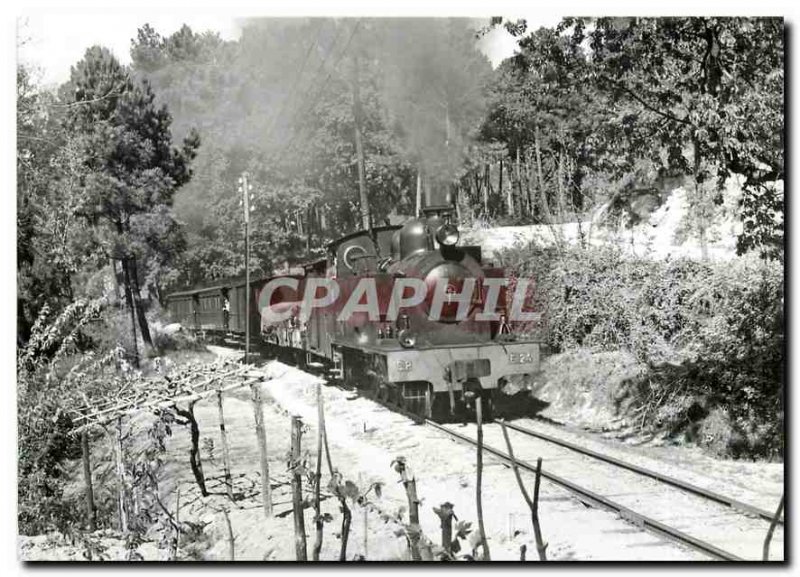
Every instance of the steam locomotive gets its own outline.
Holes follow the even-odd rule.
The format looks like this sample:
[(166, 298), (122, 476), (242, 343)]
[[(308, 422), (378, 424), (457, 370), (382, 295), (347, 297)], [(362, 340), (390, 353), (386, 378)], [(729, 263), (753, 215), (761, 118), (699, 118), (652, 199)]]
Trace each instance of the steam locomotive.
[[(328, 244), (327, 256), (283, 275), (252, 278), (248, 288), (243, 280), (222, 282), (209, 287), (170, 294), (167, 298), (171, 318), (191, 330), (220, 335), (243, 335), (249, 326), (251, 342), (268, 354), (280, 355), (296, 365), (315, 367), (370, 396), (420, 417), (443, 421), (471, 414), (479, 396), (486, 418), (491, 418), (495, 393), (510, 376), (533, 373), (539, 369), (541, 342), (536, 339), (524, 339), (515, 335), (508, 320), (509, 296), (506, 286), (490, 295), (487, 279), (503, 279), (504, 269), (482, 265), (480, 246), (459, 246), (459, 231), (452, 221), (451, 205), (425, 207), (423, 215), (400, 226), (380, 226), (350, 234)], [(423, 298), (409, 299), (403, 289), (395, 290), (402, 281), (406, 285), (412, 279), (429, 289)], [(324, 305), (309, 309), (308, 302), (322, 302), (325, 282), (337, 282), (339, 296)], [(359, 288), (365, 279), (372, 283), (367, 291)], [(246, 317), (246, 299), (250, 299), (250, 319)], [(350, 313), (343, 319), (343, 307)]]

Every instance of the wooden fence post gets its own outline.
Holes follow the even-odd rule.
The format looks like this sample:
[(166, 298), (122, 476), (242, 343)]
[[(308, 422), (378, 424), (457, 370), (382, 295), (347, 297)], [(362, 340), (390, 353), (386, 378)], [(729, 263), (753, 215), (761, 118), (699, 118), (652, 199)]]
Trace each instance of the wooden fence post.
[(441, 546), (447, 556), (452, 558), (452, 522), (454, 515), (453, 503), (446, 502), (437, 507), (432, 508), (440, 519), (441, 537)]
[(416, 482), (414, 476), (410, 475), (404, 459), (399, 457), (393, 463), (395, 470), (399, 473), (406, 492), (407, 499), (409, 504), (409, 524), (411, 531), (408, 531), (408, 538), (411, 557), (413, 561), (422, 561), (419, 545), (421, 534), (421, 527), (419, 521), (419, 500), (416, 490)]
[(291, 439), (292, 489), (295, 539), (296, 561), (307, 561), (307, 552), (304, 517), (302, 490), (302, 482), (300, 466), (301, 462), (301, 450), (302, 422), (299, 416), (292, 416), (291, 421), (292, 426)]
[[(338, 559), (342, 562), (346, 561), (348, 543), (352, 518), (352, 514), (350, 509), (347, 504), (347, 499), (341, 489), (334, 492), (339, 501), (342, 514), (340, 555)], [(332, 480), (337, 479), (341, 479), (341, 476), (336, 473), (333, 467), (328, 442), (327, 433), (324, 420), (324, 412), (322, 425), (323, 443), (330, 476)]]
[(483, 440), (482, 417), (482, 399), (480, 395), (476, 395), (476, 402), (477, 438), (477, 470), (476, 493), (476, 503), (478, 522), (482, 546), (483, 560), (491, 560), (489, 549), (484, 526), (482, 503), (482, 480), (483, 458)]
[(321, 473), (323, 442), (324, 410), (321, 389), (321, 382), (318, 382), (316, 388), (316, 394), (318, 418), (317, 429), (317, 441), (316, 464), (313, 507), (315, 514), (315, 540), (312, 552), (312, 560), (319, 561), (323, 538), (324, 524), (321, 514), (320, 504), (321, 496)]
[(252, 399), (255, 417), (255, 425), (260, 455), (260, 459), (262, 483), (262, 503), (265, 517), (273, 517), (273, 510), (271, 486), (269, 469), (267, 443), (263, 415), (263, 409), (260, 391), (260, 383), (256, 382), (251, 385)]
[(769, 553), (770, 545), (774, 530), (779, 520), (784, 507), (785, 495), (782, 495), (778, 507), (769, 527), (763, 546), (763, 561), (769, 561)]
[(122, 441), (122, 421), (121, 417), (117, 417), (117, 421), (115, 441), (116, 472), (118, 484), (118, 515), (120, 531), (125, 534), (128, 532), (128, 524), (125, 495), (126, 491), (125, 482), (125, 468)]
[[(368, 559), (369, 530), (368, 525), (368, 512), (367, 507), (363, 507), (362, 510), (363, 541), (363, 551), (364, 559)], [(358, 486), (363, 489), (365, 485), (363, 473), (359, 472), (358, 482)]]
[(86, 521), (88, 529), (91, 533), (96, 530), (96, 511), (94, 502), (92, 478), (90, 446), (88, 436), (88, 430), (85, 426), (81, 432), (81, 440), (82, 454), (83, 470), (85, 485), (85, 491)]
[(224, 420), (223, 403), (223, 397), (222, 393), (219, 389), (217, 392), (217, 402), (219, 418), (219, 425), (223, 449), (224, 469), (224, 476), (226, 487), (228, 497), (233, 501), (233, 491), (229, 448)]
[(180, 539), (181, 535), (180, 524), (180, 486), (177, 487), (176, 498), (175, 525), (175, 541), (173, 551), (171, 556), (172, 560), (177, 560), (179, 549)]
[(223, 514), (225, 519), (228, 536), (229, 552), (229, 560), (234, 562), (235, 558), (235, 540), (228, 510), (223, 508)]

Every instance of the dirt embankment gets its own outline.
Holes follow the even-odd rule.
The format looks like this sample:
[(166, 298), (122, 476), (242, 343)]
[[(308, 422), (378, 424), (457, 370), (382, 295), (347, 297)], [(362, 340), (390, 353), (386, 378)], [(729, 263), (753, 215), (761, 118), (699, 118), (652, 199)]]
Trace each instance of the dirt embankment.
[(739, 430), (724, 407), (707, 405), (702, 397), (677, 394), (665, 396), (670, 387), (657, 390), (650, 386), (653, 370), (626, 351), (595, 352), (588, 349), (576, 349), (545, 358), (540, 373), (510, 385), (517, 396), (529, 394), (527, 414), (518, 416), (535, 416), (574, 428), (588, 431), (628, 443), (653, 447), (673, 447), (694, 451), (719, 460), (746, 458), (748, 452), (739, 449), (747, 444), (746, 433)]
[(624, 352), (605, 352), (593, 353), (587, 350), (577, 350), (547, 357), (543, 362), (541, 372), (533, 376), (529, 383), (530, 393), (538, 405), (538, 416), (572, 425), (597, 431), (621, 431), (630, 429), (635, 423), (638, 384), (645, 375), (646, 368), (631, 355)]

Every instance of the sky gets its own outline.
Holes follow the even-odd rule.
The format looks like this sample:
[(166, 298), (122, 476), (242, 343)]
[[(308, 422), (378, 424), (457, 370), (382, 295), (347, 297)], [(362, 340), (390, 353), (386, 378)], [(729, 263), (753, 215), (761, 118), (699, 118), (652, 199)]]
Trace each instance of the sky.
[[(70, 67), (79, 61), (88, 47), (97, 44), (105, 46), (111, 50), (122, 63), (130, 63), (129, 48), (138, 28), (147, 22), (163, 36), (168, 36), (179, 29), (185, 22), (195, 31), (213, 30), (219, 32), (221, 37), (226, 40), (237, 39), (240, 34), (240, 27), (235, 17), (213, 13), (159, 13), (149, 14), (133, 12), (78, 13), (72, 12), (43, 12), (19, 17), (17, 28), (19, 62), (36, 67), (39, 75), (39, 81), (46, 85), (59, 84), (69, 79)], [(516, 40), (502, 28), (496, 28), (480, 41), (478, 45), (496, 67), (504, 58), (512, 55), (516, 47)], [(536, 17), (528, 19), (529, 27), (550, 26), (558, 22), (558, 17)], [(483, 24), (485, 20), (476, 20), (476, 27)]]
[(129, 48), (138, 28), (148, 23), (163, 36), (167, 36), (178, 30), (185, 22), (195, 31), (216, 30), (225, 39), (236, 39), (241, 32), (234, 18), (207, 13), (195, 14), (188, 13), (178, 14), (161, 13), (150, 15), (123, 12), (103, 13), (58, 13), (48, 12), (19, 17), (17, 26), (18, 48), (18, 58), (21, 63), (36, 66), (39, 70), (41, 82), (45, 84), (61, 83), (69, 78), (71, 66), (79, 61), (88, 47), (98, 44), (108, 47), (122, 63), (130, 63)]

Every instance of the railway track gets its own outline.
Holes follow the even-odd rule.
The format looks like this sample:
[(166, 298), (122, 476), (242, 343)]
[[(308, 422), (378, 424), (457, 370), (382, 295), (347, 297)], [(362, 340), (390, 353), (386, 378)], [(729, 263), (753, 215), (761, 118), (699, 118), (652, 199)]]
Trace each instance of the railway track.
[[(609, 511), (639, 528), (717, 560), (730, 561), (759, 561), (764, 537), (774, 514), (758, 507), (687, 482), (598, 452), (565, 440), (509, 422), (504, 422), (508, 430), (518, 435), (517, 440), (512, 440), (517, 463), (522, 471), (535, 473), (535, 457), (543, 456), (547, 468), (542, 470), (542, 476), (551, 483), (569, 492), (586, 505)], [(419, 417), (388, 401), (372, 399), (392, 410), (403, 414), (420, 424), (434, 429), (461, 443), (476, 446), (477, 440), (446, 425)], [(496, 446), (504, 446), (499, 423), (489, 423), (484, 426), (485, 435), (484, 452), (509, 465), (510, 457)], [(657, 486), (662, 494), (657, 499), (656, 511), (640, 509), (641, 493), (631, 493), (630, 489), (645, 482)], [(742, 540), (742, 532), (751, 546), (746, 552), (719, 542), (720, 527)], [(624, 490), (616, 496), (613, 488), (586, 486), (586, 482), (576, 483), (573, 478), (614, 479)], [(354, 388), (340, 382), (330, 383), (351, 393)], [(704, 534), (702, 527), (710, 523), (714, 527), (710, 535)], [(782, 529), (785, 520), (779, 519), (778, 530)], [(563, 472), (552, 463), (562, 464)], [(306, 367), (313, 372), (320, 372), (313, 367)], [(552, 454), (553, 446), (560, 453)], [(519, 436), (529, 442), (521, 443)]]
[[(759, 508), (699, 487), (585, 448), (575, 444), (510, 423), (505, 423), (508, 429), (537, 441), (536, 446), (524, 445), (519, 438), (512, 439), (516, 460), (520, 470), (535, 473), (535, 457), (527, 461), (522, 455), (543, 456), (547, 468), (542, 468), (542, 476), (553, 484), (571, 493), (585, 504), (609, 511), (642, 529), (699, 552), (713, 559), (727, 561), (759, 561), (761, 548), (771, 514)], [(633, 487), (641, 487), (641, 479), (659, 485), (662, 492), (682, 493), (691, 500), (676, 498), (665, 493), (659, 496), (657, 503), (672, 503), (666, 510), (660, 505), (643, 512), (635, 503), (643, 504), (642, 493), (631, 493)], [(511, 464), (508, 454), (496, 447), (502, 440), (499, 424), (486, 424), (484, 428), (484, 451), (503, 462)], [(477, 447), (476, 439), (439, 423), (427, 420), (423, 423), (462, 443)], [(591, 478), (615, 479), (617, 488), (623, 490), (612, 498), (615, 490), (607, 486), (600, 488), (588, 486), (582, 479), (580, 484), (574, 481), (576, 471), (580, 472), (580, 479)], [(751, 547), (743, 552), (721, 544), (726, 534), (739, 538), (750, 537)], [(578, 454), (568, 467), (563, 465), (570, 460), (561, 455), (542, 455), (543, 445), (555, 445), (564, 452)], [(706, 513), (712, 507), (727, 510), (723, 517)], [(588, 460), (594, 461), (601, 466), (587, 467)], [(689, 528), (681, 519), (682, 515), (690, 519)], [(712, 530), (702, 530), (707, 523), (714, 525)], [(552, 462), (563, 466), (551, 467)], [(494, 446), (486, 438), (495, 440)]]
[[(600, 453), (565, 440), (506, 421), (502, 421), (507, 428), (531, 437), (537, 438), (570, 450), (636, 473), (682, 490), (688, 493), (696, 495), (728, 507), (734, 510), (759, 517), (768, 522), (772, 521), (774, 513), (741, 501), (664, 474)], [(784, 526), (784, 518), (778, 518), (778, 524)]]

